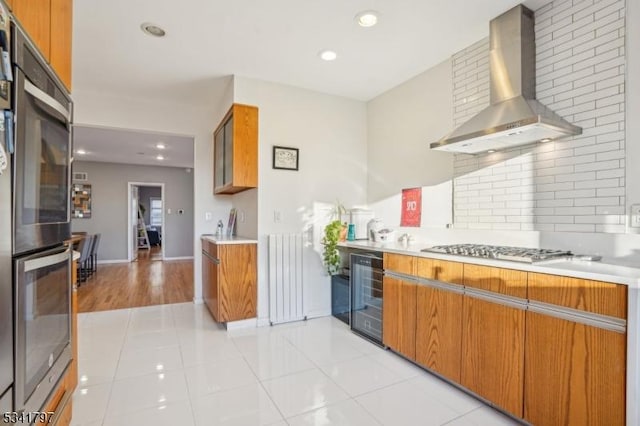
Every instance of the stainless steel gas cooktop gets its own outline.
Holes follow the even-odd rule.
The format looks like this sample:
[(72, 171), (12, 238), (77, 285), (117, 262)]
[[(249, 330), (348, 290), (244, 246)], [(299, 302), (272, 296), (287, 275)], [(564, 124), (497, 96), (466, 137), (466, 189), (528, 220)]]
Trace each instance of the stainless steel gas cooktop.
[(475, 244), (456, 244), (452, 245), (441, 245), (423, 249), (420, 251), (476, 257), (531, 263), (557, 258), (574, 256), (570, 251), (547, 249), (542, 249), (502, 246), (498, 246)]

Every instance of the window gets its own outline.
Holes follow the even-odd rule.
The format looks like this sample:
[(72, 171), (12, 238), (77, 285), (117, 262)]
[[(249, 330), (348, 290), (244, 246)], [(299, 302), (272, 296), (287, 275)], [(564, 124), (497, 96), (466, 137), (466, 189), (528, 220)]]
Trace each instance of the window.
[(162, 226), (162, 199), (158, 198), (150, 198), (150, 226)]

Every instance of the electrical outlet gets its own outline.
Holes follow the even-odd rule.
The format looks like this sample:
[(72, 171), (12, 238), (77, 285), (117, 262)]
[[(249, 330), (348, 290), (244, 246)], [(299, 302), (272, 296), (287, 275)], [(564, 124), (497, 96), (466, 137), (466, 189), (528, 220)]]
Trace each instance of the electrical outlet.
[(634, 228), (640, 228), (640, 204), (636, 204), (631, 206), (631, 222), (630, 226)]
[(244, 223), (245, 221), (245, 215), (244, 211), (240, 210), (238, 213), (238, 220), (240, 223)]
[(275, 212), (274, 210), (274, 223), (280, 223), (281, 221), (281, 212), (276, 210)]

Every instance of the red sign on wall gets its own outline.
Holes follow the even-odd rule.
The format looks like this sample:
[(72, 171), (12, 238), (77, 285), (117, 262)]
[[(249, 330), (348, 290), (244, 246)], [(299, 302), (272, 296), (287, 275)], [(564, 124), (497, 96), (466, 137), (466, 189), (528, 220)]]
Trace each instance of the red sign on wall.
[(406, 227), (420, 227), (421, 221), (421, 206), (422, 202), (421, 200), (422, 188), (402, 189), (401, 226)]

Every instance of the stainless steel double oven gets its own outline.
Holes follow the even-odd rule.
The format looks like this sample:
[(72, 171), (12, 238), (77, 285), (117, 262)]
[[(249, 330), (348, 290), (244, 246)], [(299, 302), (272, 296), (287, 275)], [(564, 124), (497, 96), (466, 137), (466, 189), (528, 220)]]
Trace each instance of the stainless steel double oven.
[(39, 411), (71, 362), (71, 250), (63, 243), (70, 235), (71, 118), (71, 100), (62, 86), (21, 30), (16, 25), (13, 29), (13, 102), (15, 149), (12, 159), (13, 179), (12, 195), (13, 217), (12, 253), (13, 257), (14, 337), (14, 411)]

